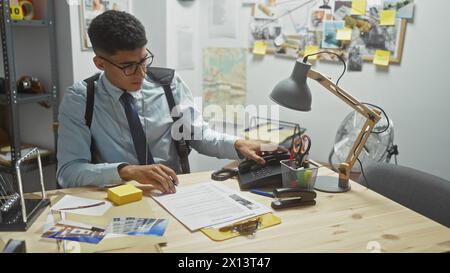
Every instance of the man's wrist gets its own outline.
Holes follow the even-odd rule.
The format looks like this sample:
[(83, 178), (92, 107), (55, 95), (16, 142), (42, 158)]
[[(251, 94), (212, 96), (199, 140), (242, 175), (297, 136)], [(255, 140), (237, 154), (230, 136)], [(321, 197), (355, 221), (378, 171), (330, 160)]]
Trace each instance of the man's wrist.
[(121, 164), (117, 167), (117, 169), (118, 173), (121, 179), (127, 181), (127, 178), (125, 174), (124, 169), (125, 168), (131, 165), (132, 164), (127, 163), (123, 163)]
[(234, 144), (234, 146), (238, 156), (240, 159), (244, 159), (246, 157), (242, 155), (240, 151), (240, 144), (242, 141), (242, 139), (237, 139)]

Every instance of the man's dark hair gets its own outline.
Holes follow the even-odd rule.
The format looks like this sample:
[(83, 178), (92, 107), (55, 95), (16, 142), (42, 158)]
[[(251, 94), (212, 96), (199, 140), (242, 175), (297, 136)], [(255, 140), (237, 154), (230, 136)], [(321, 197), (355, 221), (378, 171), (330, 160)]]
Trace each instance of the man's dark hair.
[(141, 22), (134, 16), (128, 13), (119, 11), (109, 10), (94, 18), (91, 23), (88, 30), (88, 34), (95, 52), (100, 51), (110, 55), (114, 55), (121, 50), (135, 50), (143, 47), (148, 43), (146, 36), (145, 29)]

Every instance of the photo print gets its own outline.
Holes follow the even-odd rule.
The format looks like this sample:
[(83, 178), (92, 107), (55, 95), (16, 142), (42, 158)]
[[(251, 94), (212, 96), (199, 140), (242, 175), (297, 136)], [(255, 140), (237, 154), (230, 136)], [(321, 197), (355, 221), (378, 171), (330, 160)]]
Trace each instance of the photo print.
[(351, 71), (358, 71), (358, 72), (362, 71), (363, 61), (363, 59), (361, 53), (361, 49), (362, 47), (358, 45), (356, 45), (349, 48), (348, 65), (348, 70)]
[(324, 21), (323, 33), (323, 37), (321, 45), (321, 48), (328, 49), (338, 49), (342, 47), (342, 42), (336, 39), (337, 31), (339, 29), (341, 29), (345, 27), (345, 22), (343, 21)]

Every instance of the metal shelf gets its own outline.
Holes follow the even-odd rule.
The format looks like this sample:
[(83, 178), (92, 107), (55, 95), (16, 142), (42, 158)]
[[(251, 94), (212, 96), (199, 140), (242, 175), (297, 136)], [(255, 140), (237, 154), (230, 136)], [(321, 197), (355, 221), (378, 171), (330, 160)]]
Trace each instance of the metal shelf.
[[(16, 89), (7, 88), (4, 93), (0, 94), (0, 105), (7, 105), (9, 130), (10, 145), (14, 147), (16, 151), (23, 145), (20, 134), (20, 106), (28, 104), (47, 102), (52, 108), (53, 123), (57, 124), (58, 115), (59, 95), (57, 91), (59, 85), (58, 72), (56, 35), (55, 16), (55, 0), (46, 0), (47, 17), (42, 20), (12, 20), (10, 14), (10, 0), (0, 0), (0, 31), (2, 43), (1, 51), (3, 59), (2, 63), (4, 74), (6, 87), (12, 87), (17, 84), (16, 65), (16, 58), (21, 58), (20, 54), (16, 56), (14, 44), (14, 35), (28, 35), (18, 30), (28, 28), (38, 30), (44, 30), (48, 32), (48, 39), (49, 43), (48, 48), (50, 55), (50, 67), (48, 80), (47, 93), (41, 94), (26, 94), (18, 93)], [(13, 175), (13, 180), (17, 181), (17, 175), (14, 166), (18, 157), (17, 151), (13, 161), (0, 163), (0, 172), (5, 172)], [(54, 154), (42, 156), (43, 166), (52, 165), (56, 163), (56, 158)], [(39, 168), (31, 160), (29, 164), (25, 163), (22, 169), (24, 171), (33, 171)], [(33, 43), (41, 41), (30, 41), (28, 45), (31, 51), (33, 48)], [(55, 131), (54, 138), (54, 150), (56, 150), (57, 136)], [(42, 39), (46, 39), (47, 35), (43, 35)], [(9, 97), (12, 101), (7, 101)], [(19, 32), (14, 33), (15, 30)]]
[[(37, 94), (39, 95), (31, 94), (19, 94), (18, 99), (18, 104), (28, 104), (41, 102), (46, 101), (50, 101), (52, 100), (52, 96), (53, 95), (45, 93), (47, 94)], [(8, 104), (7, 97), (5, 94), (1, 94), (3, 95), (0, 95), (0, 105), (6, 105)]]
[(14, 20), (10, 21), (10, 23), (12, 26), (25, 27), (47, 27), (48, 25), (48, 20)]

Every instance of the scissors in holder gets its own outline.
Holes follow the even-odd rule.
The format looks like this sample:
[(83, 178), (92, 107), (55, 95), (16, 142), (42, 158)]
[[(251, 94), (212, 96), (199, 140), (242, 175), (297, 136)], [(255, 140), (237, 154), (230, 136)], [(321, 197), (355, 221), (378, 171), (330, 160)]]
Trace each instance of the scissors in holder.
[(307, 167), (307, 163), (306, 165), (308, 155), (311, 148), (311, 139), (308, 135), (304, 134), (295, 146), (296, 154), (296, 165), (299, 167)]

